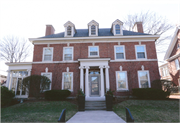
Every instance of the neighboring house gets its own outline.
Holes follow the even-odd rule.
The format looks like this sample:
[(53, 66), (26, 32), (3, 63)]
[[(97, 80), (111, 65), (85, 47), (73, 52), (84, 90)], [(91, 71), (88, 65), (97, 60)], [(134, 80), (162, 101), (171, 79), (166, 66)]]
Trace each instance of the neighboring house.
[(170, 80), (171, 80), (171, 77), (169, 73), (168, 63), (166, 63), (160, 66), (159, 67), (161, 78), (161, 79)]
[(173, 81), (173, 85), (176, 86), (180, 86), (180, 26), (178, 27), (177, 27), (174, 34), (169, 46), (164, 58), (164, 60), (165, 60), (169, 63), (167, 63), (169, 71), (170, 77), (169, 75), (170, 79), (171, 80)]
[(0, 74), (1, 87), (2, 86), (6, 86), (6, 84), (7, 76), (3, 75)]
[(99, 24), (93, 20), (89, 22), (86, 29), (76, 29), (74, 24), (69, 21), (64, 24), (65, 32), (54, 34), (54, 29), (52, 25), (46, 25), (46, 36), (38, 38), (31, 38), (29, 39), (34, 46), (34, 51), (33, 62), (11, 63), (5, 63), (9, 66), (9, 70), (7, 86), (15, 91), (17, 97), (28, 97), (28, 95), (25, 88), (22, 88), (21, 84), (24, 77), (35, 74), (48, 76), (52, 82), (46, 90), (61, 89), (68, 89), (72, 92), (71, 96), (76, 96), (78, 90), (81, 88), (86, 96), (86, 100), (105, 100), (105, 92), (110, 89), (116, 91), (115, 96), (127, 96), (131, 94), (133, 88), (144, 88), (151, 87), (151, 83), (153, 80), (160, 79), (156, 53), (155, 42), (159, 37), (159, 35), (152, 35), (143, 33), (142, 22), (137, 22), (134, 26), (134, 32), (132, 31), (123, 30), (123, 22), (117, 19), (117, 20), (113, 22), (111, 28), (99, 28)]

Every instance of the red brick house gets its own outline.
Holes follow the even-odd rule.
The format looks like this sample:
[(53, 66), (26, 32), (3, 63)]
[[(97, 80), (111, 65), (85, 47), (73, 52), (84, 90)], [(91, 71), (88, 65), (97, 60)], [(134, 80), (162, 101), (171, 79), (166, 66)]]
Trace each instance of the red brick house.
[(142, 88), (151, 87), (151, 83), (153, 80), (160, 79), (155, 46), (155, 42), (159, 37), (159, 35), (152, 35), (143, 33), (142, 22), (137, 22), (134, 26), (134, 31), (123, 30), (123, 22), (117, 19), (117, 20), (113, 22), (111, 28), (99, 28), (99, 23), (93, 20), (86, 25), (88, 25), (87, 29), (76, 29), (74, 24), (69, 21), (64, 24), (65, 32), (54, 34), (54, 29), (52, 25), (46, 25), (46, 36), (38, 38), (31, 38), (29, 39), (34, 46), (34, 54), (32, 62), (25, 63), (6, 63), (9, 67), (8, 81), (7, 86), (15, 91), (17, 97), (28, 97), (28, 95), (20, 85), (23, 78), (31, 74), (35, 74), (48, 76), (53, 81), (46, 90), (57, 89), (68, 89), (72, 92), (71, 97), (76, 96), (78, 90), (81, 88), (86, 96), (86, 100), (105, 100), (105, 92), (110, 89), (116, 91), (115, 96), (127, 96), (131, 94), (132, 88)]

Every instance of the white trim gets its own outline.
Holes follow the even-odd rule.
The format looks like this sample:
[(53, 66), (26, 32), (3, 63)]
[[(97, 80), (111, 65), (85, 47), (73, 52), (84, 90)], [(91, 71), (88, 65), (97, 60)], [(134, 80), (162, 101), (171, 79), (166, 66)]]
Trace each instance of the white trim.
[[(99, 54), (99, 46), (88, 46), (88, 57), (100, 57)], [(91, 56), (90, 53), (90, 48), (92, 47), (97, 47), (98, 48), (97, 55), (95, 55)]]
[(45, 50), (45, 49), (50, 48), (48, 49), (52, 49), (51, 60), (48, 61), (53, 61), (53, 54), (54, 48), (52, 47), (43, 47), (43, 54), (42, 61), (46, 61), (44, 60)]
[[(115, 71), (116, 77), (116, 89), (117, 91), (122, 90), (129, 90), (128, 85), (127, 71)], [(125, 73), (126, 75), (126, 88), (125, 89), (121, 88), (122, 89), (118, 88), (118, 78), (117, 74), (119, 73)]]
[(138, 72), (137, 70), (138, 78), (139, 88), (141, 88), (140, 80), (139, 76), (139, 72), (147, 72), (148, 74), (148, 84), (150, 85), (148, 85), (150, 89), (151, 87), (150, 79), (149, 70), (146, 70), (142, 71), (144, 70), (139, 70)]
[[(146, 46), (147, 45), (135, 45), (135, 51), (136, 59), (147, 59)], [(137, 55), (137, 48), (136, 47), (138, 46), (144, 46), (145, 54), (145, 58), (138, 58)]]
[[(117, 60), (125, 60), (126, 59), (125, 50), (125, 46), (123, 45), (114, 45), (114, 59)], [(122, 59), (116, 59), (116, 47), (123, 47), (123, 52), (124, 58)]]
[(78, 61), (52, 61), (50, 62), (32, 62), (32, 64), (43, 64), (56, 63), (78, 63)]
[[(52, 79), (52, 72), (41, 72), (41, 75), (44, 76), (44, 74), (50, 74), (50, 78), (49, 78), (51, 81), (49, 88), (50, 87), (49, 91), (50, 89), (51, 91)], [(47, 91), (47, 90), (43, 90), (46, 91)], [(46, 75), (46, 77), (47, 77), (47, 76)]]
[(158, 61), (158, 59), (127, 59), (125, 60), (110, 60), (110, 62), (133, 62), (146, 61)]
[(62, 89), (64, 89), (64, 73), (71, 73), (72, 74), (71, 85), (71, 89), (67, 89), (72, 92), (73, 92), (73, 72), (62, 72)]
[(180, 56), (180, 53), (177, 54), (172, 56), (168, 59), (166, 59), (166, 61), (170, 61), (174, 59), (175, 59)]
[[(74, 47), (63, 47), (63, 61), (73, 61), (74, 57), (73, 58), (74, 54)], [(72, 60), (65, 60), (64, 56), (65, 56), (64, 52), (65, 54), (65, 48), (72, 48)]]

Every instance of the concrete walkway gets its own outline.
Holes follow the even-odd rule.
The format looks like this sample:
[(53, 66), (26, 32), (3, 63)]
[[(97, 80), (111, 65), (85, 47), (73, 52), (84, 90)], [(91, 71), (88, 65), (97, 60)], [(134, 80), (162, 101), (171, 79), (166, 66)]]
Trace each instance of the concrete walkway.
[(126, 123), (125, 121), (112, 111), (104, 111), (98, 110), (100, 111), (90, 111), (78, 112), (70, 119), (65, 123)]

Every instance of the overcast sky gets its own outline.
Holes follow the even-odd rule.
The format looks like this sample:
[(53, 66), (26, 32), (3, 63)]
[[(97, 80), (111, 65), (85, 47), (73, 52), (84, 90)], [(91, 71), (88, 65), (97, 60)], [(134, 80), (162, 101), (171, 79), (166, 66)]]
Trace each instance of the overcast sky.
[[(155, 0), (145, 1), (136, 0), (131, 1), (127, 0), (83, 0), (81, 1), (73, 0), (17, 0), (0, 0), (0, 38), (7, 35), (11, 34), (28, 38), (33, 38), (40, 37), (45, 35), (45, 25), (52, 24), (56, 30), (55, 33), (64, 32), (64, 25), (68, 20), (75, 24), (76, 29), (87, 28), (87, 24), (93, 19), (99, 23), (99, 28), (110, 28), (113, 21), (117, 19), (123, 20), (128, 14), (139, 13), (142, 11), (148, 11), (155, 12), (157, 15), (165, 17), (173, 24), (175, 25), (180, 22), (180, 0), (160, 1)], [(0, 65), (0, 72), (7, 69), (7, 68), (1, 60)], [(158, 54), (158, 58), (164, 57), (164, 54)], [(172, 34), (175, 30), (174, 28), (170, 33)], [(33, 59), (29, 58), (28, 61)], [(169, 40), (165, 42), (171, 42)]]

